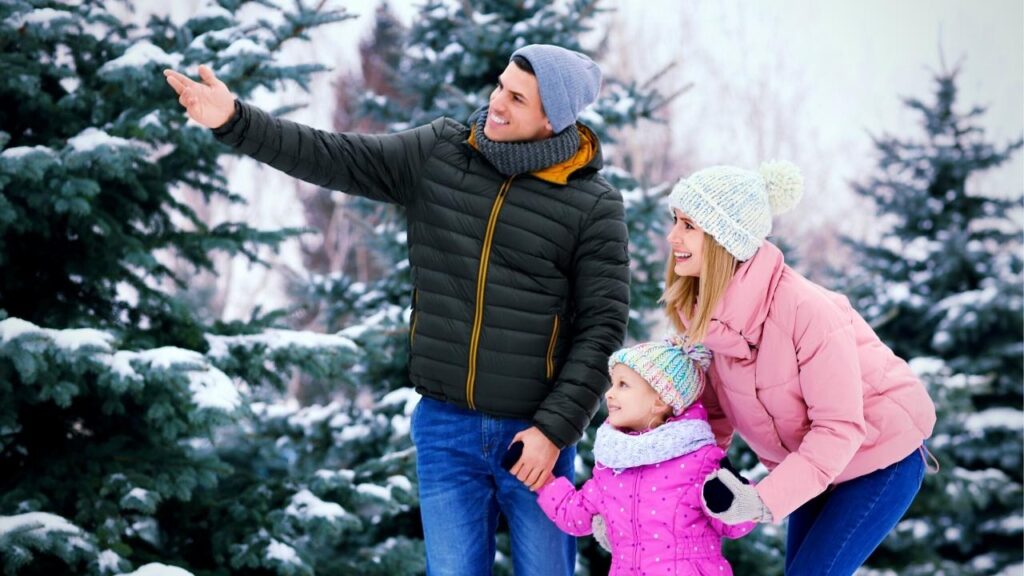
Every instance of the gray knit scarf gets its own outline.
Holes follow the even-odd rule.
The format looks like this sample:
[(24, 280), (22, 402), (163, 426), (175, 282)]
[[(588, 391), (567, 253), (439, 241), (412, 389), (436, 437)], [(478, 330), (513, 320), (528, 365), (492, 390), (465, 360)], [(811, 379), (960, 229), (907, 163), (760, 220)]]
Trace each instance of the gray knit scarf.
[(704, 420), (686, 419), (670, 421), (652, 430), (637, 434), (629, 434), (621, 431), (606, 423), (599, 427), (595, 440), (594, 453), (597, 463), (618, 472), (624, 469), (659, 463), (690, 453), (698, 449), (715, 443), (714, 436), (708, 422)]
[(575, 123), (552, 137), (543, 140), (524, 142), (495, 142), (488, 139), (484, 132), (488, 107), (485, 105), (472, 114), (469, 121), (476, 126), (475, 139), (476, 147), (491, 164), (504, 176), (510, 176), (529, 173), (558, 164), (572, 157), (579, 150), (579, 134)]

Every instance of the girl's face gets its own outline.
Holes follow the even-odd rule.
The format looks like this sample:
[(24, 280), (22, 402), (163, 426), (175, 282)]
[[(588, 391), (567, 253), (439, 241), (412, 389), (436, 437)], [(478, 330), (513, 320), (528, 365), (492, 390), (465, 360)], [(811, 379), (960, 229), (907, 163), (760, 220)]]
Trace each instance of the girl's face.
[(664, 421), (671, 409), (664, 402), (653, 388), (635, 371), (623, 364), (616, 364), (611, 371), (611, 387), (605, 395), (608, 411), (607, 422), (619, 429), (636, 431), (645, 430)]
[(677, 208), (673, 208), (673, 220), (674, 224), (667, 237), (675, 264), (674, 269), (675, 274), (681, 277), (700, 277), (703, 261), (703, 253), (705, 233), (687, 215)]

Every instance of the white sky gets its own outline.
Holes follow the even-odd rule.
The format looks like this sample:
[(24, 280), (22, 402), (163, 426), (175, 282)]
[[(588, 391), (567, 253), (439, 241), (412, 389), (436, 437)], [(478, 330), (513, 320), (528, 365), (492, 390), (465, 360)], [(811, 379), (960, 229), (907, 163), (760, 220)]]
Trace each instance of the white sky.
[[(673, 59), (680, 65), (660, 85), (669, 89), (693, 82), (693, 88), (673, 104), (669, 128), (672, 149), (680, 160), (673, 178), (710, 164), (732, 163), (754, 167), (762, 159), (789, 158), (803, 167), (808, 185), (803, 203), (793, 212), (814, 226), (847, 214), (855, 205), (848, 183), (874, 167), (870, 134), (916, 135), (917, 116), (902, 105), (901, 96), (931, 98), (932, 71), (940, 69), (940, 44), (949, 67), (961, 62), (961, 104), (990, 106), (982, 124), (999, 144), (1020, 136), (1024, 128), (1024, 4), (1018, 0), (973, 2), (946, 0), (819, 2), (807, 0), (779, 0), (759, 2), (646, 0), (642, 3), (617, 0), (620, 20), (607, 59), (643, 79)], [(1019, 152), (1013, 162), (980, 182), (990, 191), (994, 186), (1019, 197), (1024, 189), (1024, 162)]]

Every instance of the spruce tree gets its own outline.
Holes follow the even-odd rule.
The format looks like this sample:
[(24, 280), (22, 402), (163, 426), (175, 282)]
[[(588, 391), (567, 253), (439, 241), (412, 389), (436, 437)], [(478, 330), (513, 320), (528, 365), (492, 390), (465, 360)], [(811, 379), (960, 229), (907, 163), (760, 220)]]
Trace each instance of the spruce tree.
[(848, 271), (849, 293), (881, 337), (898, 355), (908, 360), (925, 381), (937, 406), (938, 420), (933, 437), (926, 443), (941, 465), (941, 472), (926, 476), (923, 489), (903, 522), (870, 560), (869, 565), (909, 575), (960, 574), (1007, 574), (1020, 569), (1022, 527), (1022, 400), (1024, 312), (1022, 297), (1021, 190), (984, 190), (978, 176), (1003, 164), (1024, 145), (1022, 138), (1003, 145), (991, 142), (979, 124), (986, 108), (979, 106), (963, 109), (958, 101), (957, 70), (936, 73), (931, 99), (907, 98), (903, 103), (919, 115), (921, 132), (913, 137), (882, 136), (874, 140), (879, 163), (876, 172), (854, 187), (857, 193), (874, 201), (881, 238), (865, 241), (848, 240), (859, 265)]
[[(223, 323), (196, 314), (185, 291), (191, 273), (212, 268), (211, 251), (220, 250), (257, 260), (260, 246), (275, 246), (299, 230), (259, 230), (239, 222), (207, 223), (173, 192), (180, 185), (233, 201), (216, 160), (225, 150), (206, 129), (188, 123), (160, 71), (166, 66), (190, 72), (205, 62), (243, 99), (258, 87), (302, 86), (319, 65), (279, 65), (274, 56), (287, 41), (307, 39), (309, 29), (347, 18), (347, 14), (298, 3), (286, 9), (229, 0), (204, 7), (180, 27), (158, 16), (139, 28), (118, 21), (98, 0), (67, 4), (35, 0), (0, 4), (0, 104), (0, 414), (0, 567), (5, 575), (122, 574), (211, 574), (422, 573), (422, 550), (408, 516), (415, 505), (407, 430), (411, 404), (401, 392), (365, 403), (345, 402), (302, 408), (281, 399), (285, 384), (299, 372), (354, 397), (366, 372), (367, 354), (352, 338), (376, 328), (373, 317), (349, 326), (349, 335), (322, 335), (273, 328), (281, 314), (256, 314), (251, 321)], [(240, 19), (251, 8), (258, 16)]]
[(202, 324), (163, 287), (185, 288), (186, 282), (159, 253), (167, 253), (195, 271), (211, 268), (209, 255), (214, 249), (255, 259), (259, 245), (276, 245), (296, 230), (260, 231), (237, 221), (213, 225), (200, 221), (194, 210), (172, 195), (172, 186), (188, 185), (208, 197), (231, 198), (215, 162), (222, 149), (206, 129), (185, 123), (174, 99), (168, 100), (160, 69), (216, 61), (219, 73), (242, 95), (260, 86), (272, 87), (288, 77), (298, 81), (318, 67), (261, 66), (265, 57), (287, 39), (303, 35), (303, 29), (338, 17), (303, 10), (291, 24), (242, 27), (225, 7), (210, 7), (178, 29), (165, 19), (153, 18), (144, 32), (117, 21), (98, 1), (72, 6), (46, 2), (14, 2), (1, 6), (4, 79), (0, 88), (0, 142), (4, 146), (0, 206), (0, 295), (7, 314), (42, 325), (108, 327), (143, 345), (174, 344), (202, 348)]

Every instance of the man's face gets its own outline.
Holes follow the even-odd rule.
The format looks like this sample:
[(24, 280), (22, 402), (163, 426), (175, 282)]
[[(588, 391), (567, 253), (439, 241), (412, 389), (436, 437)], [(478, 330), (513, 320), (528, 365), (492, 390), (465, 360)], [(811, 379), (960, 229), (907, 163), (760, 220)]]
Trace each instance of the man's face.
[(543, 110), (536, 77), (522, 70), (511, 61), (499, 78), (497, 86), (490, 96), (488, 115), (483, 132), (491, 141), (502, 142), (536, 141), (553, 136), (553, 130)]

